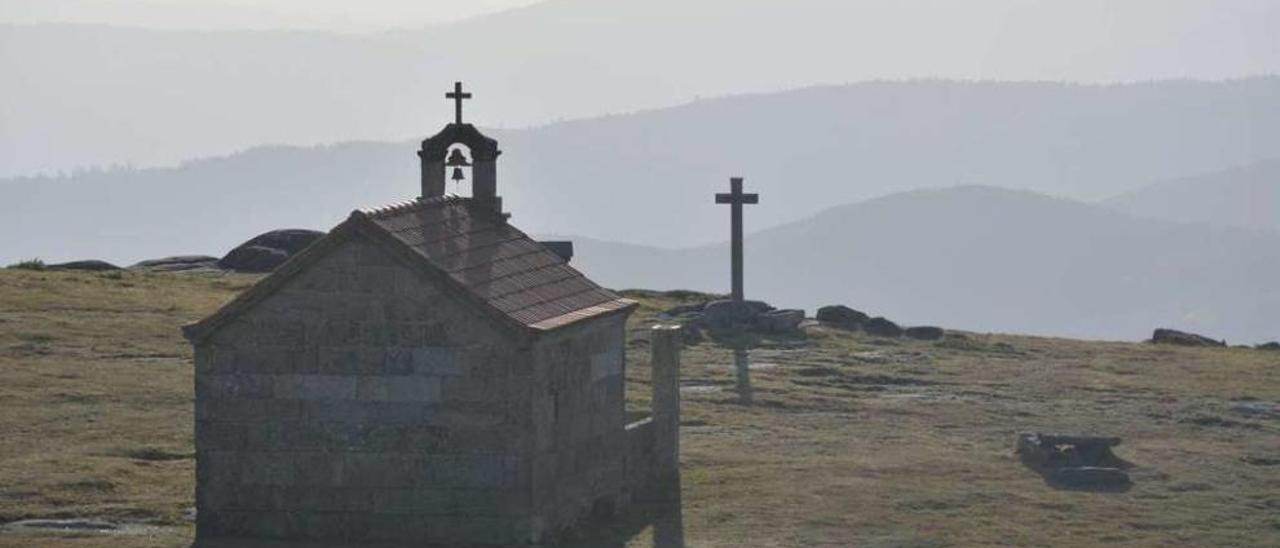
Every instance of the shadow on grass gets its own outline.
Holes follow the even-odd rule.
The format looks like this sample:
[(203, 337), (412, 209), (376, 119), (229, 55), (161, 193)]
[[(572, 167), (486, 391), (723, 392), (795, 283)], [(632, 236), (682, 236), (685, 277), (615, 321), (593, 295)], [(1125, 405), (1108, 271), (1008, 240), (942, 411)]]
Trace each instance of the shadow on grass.
[(731, 328), (704, 330), (707, 336), (715, 345), (732, 349), (734, 357), (735, 381), (735, 391), (738, 396), (736, 403), (749, 406), (755, 404), (754, 389), (751, 381), (750, 360), (750, 350), (764, 348), (791, 348), (808, 345), (812, 342), (804, 331), (800, 330), (789, 333), (768, 333), (739, 326)]
[(1026, 452), (1019, 452), (1019, 460), (1025, 467), (1040, 475), (1047, 485), (1057, 490), (1101, 493), (1124, 493), (1132, 489), (1132, 484), (1126, 471), (1135, 465), (1112, 454), (1109, 450), (1082, 452), (1071, 449), (1040, 457)]
[(665, 482), (652, 492), (639, 496), (625, 512), (618, 516), (596, 518), (579, 528), (570, 539), (563, 539), (555, 545), (562, 548), (624, 548), (651, 528), (652, 548), (685, 548), (680, 478), (676, 477)]

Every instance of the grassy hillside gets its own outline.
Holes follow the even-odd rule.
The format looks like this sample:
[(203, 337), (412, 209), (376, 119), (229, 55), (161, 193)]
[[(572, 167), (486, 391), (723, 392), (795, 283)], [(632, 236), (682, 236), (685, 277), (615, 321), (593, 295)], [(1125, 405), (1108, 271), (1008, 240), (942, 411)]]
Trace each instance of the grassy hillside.
[[(1190, 349), (967, 333), (938, 342), (890, 341), (811, 325), (804, 336), (753, 340), (749, 399), (735, 375), (731, 350), (707, 339), (685, 353), (682, 504), (656, 527), (618, 524), (582, 541), (584, 546), (653, 546), (655, 533), (663, 539), (682, 538), (686, 546), (926, 546), (990, 544), (1275, 545), (1280, 542), (1280, 419), (1232, 412), (1233, 401), (1280, 401), (1280, 354), (1241, 349)], [(37, 517), (98, 517), (134, 525), (117, 534), (0, 532), (0, 546), (151, 547), (185, 546), (193, 532), (185, 513), (193, 505), (190, 354), (177, 326), (207, 313), (253, 281), (249, 277), (55, 273), (0, 270), (0, 498), (0, 522)], [(1010, 455), (1015, 431), (1032, 429), (1097, 431), (1125, 437), (1117, 455), (1135, 464), (1133, 489), (1118, 494), (1055, 490)], [(645, 407), (647, 350), (642, 331), (657, 309), (676, 303), (671, 295), (635, 292), (645, 305), (633, 320), (631, 404)]]

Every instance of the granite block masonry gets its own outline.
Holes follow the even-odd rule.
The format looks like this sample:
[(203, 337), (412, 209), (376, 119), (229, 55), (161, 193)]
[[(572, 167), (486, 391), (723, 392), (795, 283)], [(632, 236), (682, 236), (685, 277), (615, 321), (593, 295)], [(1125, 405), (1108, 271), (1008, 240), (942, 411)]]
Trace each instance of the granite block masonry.
[[(508, 546), (552, 543), (557, 533), (604, 509), (617, 511), (654, 479), (676, 473), (678, 457), (678, 343), (662, 343), (679, 332), (655, 331), (655, 418), (627, 426), (625, 411), (625, 322), (637, 304), (596, 285), (548, 249), (512, 226), (502, 211), (491, 164), (478, 171), (486, 187), (478, 198), (444, 197), (437, 173), (423, 173), (424, 196), (413, 202), (359, 211), (211, 316), (183, 329), (195, 348), (195, 405), (197, 546), (286, 545), (298, 541), (343, 545), (434, 546)], [(478, 164), (498, 158), (496, 143), (459, 120), (422, 144), (423, 170), (441, 170), (453, 144), (465, 144)]]

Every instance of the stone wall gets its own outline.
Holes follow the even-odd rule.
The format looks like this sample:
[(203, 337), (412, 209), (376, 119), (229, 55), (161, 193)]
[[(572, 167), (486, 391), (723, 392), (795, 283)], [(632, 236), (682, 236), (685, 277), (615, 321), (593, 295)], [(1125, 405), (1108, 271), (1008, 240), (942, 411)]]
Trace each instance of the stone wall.
[[(531, 409), (531, 386), (545, 391), (547, 378), (532, 382), (529, 350), (517, 348), (491, 324), (364, 240), (353, 237), (272, 295), (213, 334), (196, 347), (197, 538), (202, 539), (250, 537), (328, 540), (332, 541), (501, 544), (527, 541), (533, 531)], [(583, 482), (601, 482), (607, 467), (577, 466), (603, 451), (606, 426), (616, 415), (604, 408), (599, 419), (590, 412), (622, 389), (613, 364), (596, 365), (596, 355), (610, 353), (599, 337), (560, 341), (540, 358), (543, 365), (558, 356), (572, 357), (586, 376), (551, 377), (562, 392), (560, 414), (586, 412), (585, 422), (564, 421), (554, 424), (557, 455), (574, 454), (573, 460), (555, 461), (555, 471), (573, 479), (565, 492), (575, 492)]]
[(628, 424), (625, 429), (626, 440), (625, 479), (628, 494), (631, 499), (638, 497), (642, 498), (646, 495), (647, 487), (654, 482), (656, 474), (655, 463), (655, 442), (652, 416), (647, 418)]
[(626, 425), (625, 489), (629, 499), (660, 499), (671, 494), (663, 491), (674, 485), (678, 487), (680, 402), (679, 383), (682, 340), (680, 326), (658, 326), (652, 328), (650, 332), (652, 395), (652, 416)]
[(533, 498), (536, 511), (549, 534), (569, 527), (591, 514), (610, 513), (619, 506), (624, 487), (625, 421), (625, 316), (616, 316), (562, 329), (541, 339), (534, 345), (535, 375), (533, 426), (538, 445), (535, 452), (533, 471)]

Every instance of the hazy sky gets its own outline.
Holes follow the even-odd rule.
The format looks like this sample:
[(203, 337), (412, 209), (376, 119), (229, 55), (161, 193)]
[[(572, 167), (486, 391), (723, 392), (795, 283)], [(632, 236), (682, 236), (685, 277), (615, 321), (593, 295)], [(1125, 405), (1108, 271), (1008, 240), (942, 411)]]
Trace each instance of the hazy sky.
[[(1280, 73), (1280, 0), (544, 0), (0, 0), (0, 21), (85, 23), (81, 25), (0, 25), (0, 175), (4, 177), (125, 163), (141, 166), (171, 165), (188, 159), (224, 154), (263, 144), (313, 144), (360, 140), (401, 140), (416, 136), (449, 112), (440, 92), (456, 80), (466, 81), (479, 98), (467, 108), (472, 120), (487, 126), (514, 127), (678, 105), (700, 98), (884, 79), (1036, 80), (1109, 83), (1186, 78), (1219, 80)], [(157, 32), (150, 29), (254, 29), (261, 32)], [(311, 29), (359, 31), (351, 34), (284, 32), (270, 29)]]
[(531, 4), (536, 0), (0, 0), (0, 22), (23, 23), (52, 22), (97, 23), (171, 29), (251, 29), (290, 28), (363, 31), (419, 26), (451, 21), (495, 11)]

